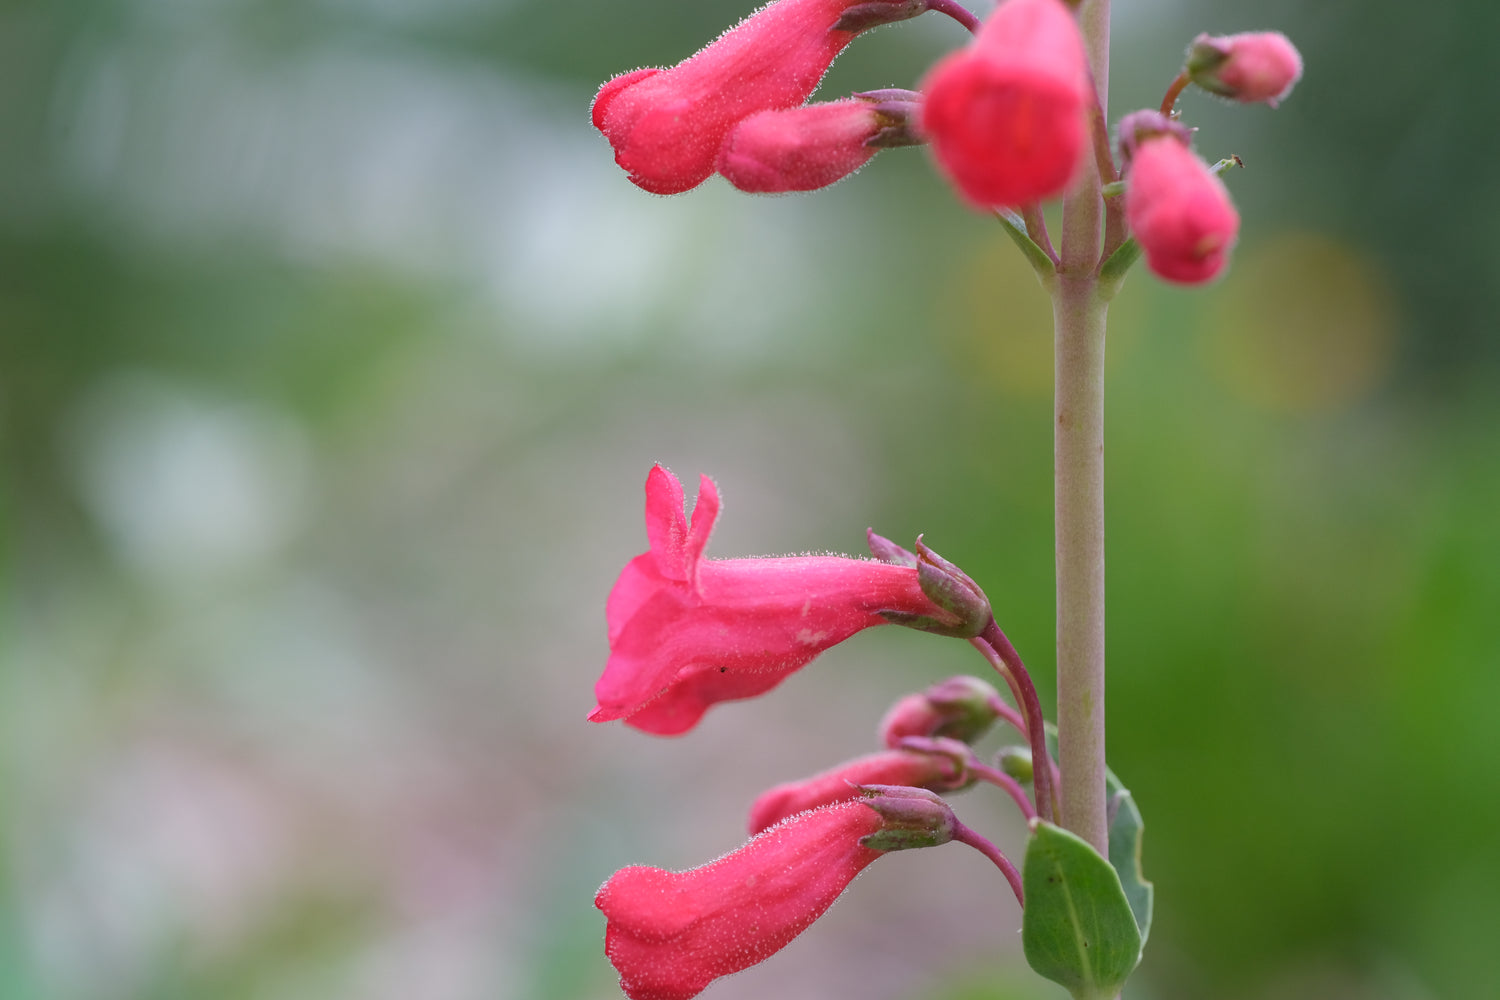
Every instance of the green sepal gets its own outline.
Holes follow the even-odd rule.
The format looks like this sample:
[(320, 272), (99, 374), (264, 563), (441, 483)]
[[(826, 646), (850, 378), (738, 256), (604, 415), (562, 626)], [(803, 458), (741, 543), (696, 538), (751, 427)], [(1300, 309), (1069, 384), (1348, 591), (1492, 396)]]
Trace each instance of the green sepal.
[(1036, 973), (1067, 988), (1076, 1000), (1114, 1000), (1141, 957), (1141, 935), (1116, 870), (1090, 844), (1070, 832), (1040, 819), (1033, 819), (1023, 870), (1024, 907), (1022, 925), (1023, 950), (1029, 964)]
[(859, 3), (847, 8), (830, 30), (858, 33), (876, 27), (917, 17), (929, 8), (925, 0), (899, 0), (893, 1)]

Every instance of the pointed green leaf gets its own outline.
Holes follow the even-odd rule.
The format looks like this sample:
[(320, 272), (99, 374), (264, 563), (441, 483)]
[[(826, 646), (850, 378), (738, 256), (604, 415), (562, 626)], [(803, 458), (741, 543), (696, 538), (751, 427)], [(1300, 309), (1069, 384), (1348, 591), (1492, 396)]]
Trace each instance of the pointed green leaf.
[(1142, 248), (1133, 236), (1124, 241), (1101, 266), (1099, 274), (1101, 284), (1113, 290), (1107, 293), (1111, 298), (1130, 269), (1139, 259), (1142, 254)]
[(1024, 866), (1023, 949), (1029, 964), (1039, 974), (1066, 987), (1077, 1000), (1113, 1000), (1140, 958), (1141, 940), (1136, 921), (1115, 869), (1086, 842), (1066, 830), (1040, 820), (1033, 820)]
[(1032, 240), (1022, 216), (1008, 209), (998, 209), (995, 214), (1007, 234), (1027, 258), (1044, 287), (1050, 287), (1049, 283), (1056, 275), (1056, 266), (1046, 252)]

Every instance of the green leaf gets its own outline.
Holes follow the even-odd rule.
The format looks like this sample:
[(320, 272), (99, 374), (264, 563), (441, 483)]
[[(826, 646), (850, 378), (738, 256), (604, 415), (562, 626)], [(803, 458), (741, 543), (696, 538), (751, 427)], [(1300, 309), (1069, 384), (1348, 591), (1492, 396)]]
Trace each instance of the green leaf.
[(1089, 844), (1068, 831), (1039, 819), (1033, 821), (1023, 869), (1024, 904), (1022, 930), (1023, 948), (1028, 962), (1037, 973), (1067, 988), (1077, 1000), (1113, 1000), (1141, 958), (1141, 936), (1116, 870)]
[[(1144, 823), (1142, 815), (1131, 794), (1112, 770), (1106, 768), (1106, 787), (1111, 819), (1109, 830), (1109, 860), (1119, 877), (1139, 930), (1143, 949), (1148, 937), (1153, 914), (1154, 886), (1144, 878), (1141, 860)], [(1058, 753), (1056, 725), (1043, 723), (1049, 753), (1056, 757)]]
[(1107, 771), (1107, 785), (1110, 797), (1111, 820), (1108, 832), (1109, 861), (1119, 877), (1139, 931), (1142, 949), (1148, 938), (1153, 913), (1154, 885), (1144, 878), (1141, 863), (1142, 841), (1144, 821), (1132, 795), (1112, 772)]
[(1018, 214), (1008, 209), (998, 209), (995, 213), (1006, 233), (1023, 253), (1033, 268), (1044, 287), (1050, 287), (1050, 283), (1056, 276), (1056, 266), (1046, 252), (1030, 238), (1024, 219)]
[(1128, 271), (1139, 260), (1143, 250), (1133, 236), (1124, 241), (1101, 266), (1099, 274), (1101, 285), (1106, 286), (1106, 294), (1111, 297), (1123, 281)]

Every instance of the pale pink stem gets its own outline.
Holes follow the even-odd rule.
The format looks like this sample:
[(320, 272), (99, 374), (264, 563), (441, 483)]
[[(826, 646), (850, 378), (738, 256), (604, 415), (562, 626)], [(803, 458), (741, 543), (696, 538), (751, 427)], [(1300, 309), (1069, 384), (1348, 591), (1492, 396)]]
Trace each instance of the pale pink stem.
[[(1097, 281), (1104, 209), (1098, 169), (1089, 169), (1063, 202), (1060, 280), (1053, 286), (1055, 334), (1054, 461), (1057, 598), (1057, 673), (1058, 737), (1061, 778), (1057, 806), (1065, 827), (1107, 855), (1105, 772), (1105, 628), (1103, 468), (1104, 339), (1108, 302)], [(1110, 0), (1090, 0), (1079, 9), (1079, 24), (1101, 109), (1108, 110)]]

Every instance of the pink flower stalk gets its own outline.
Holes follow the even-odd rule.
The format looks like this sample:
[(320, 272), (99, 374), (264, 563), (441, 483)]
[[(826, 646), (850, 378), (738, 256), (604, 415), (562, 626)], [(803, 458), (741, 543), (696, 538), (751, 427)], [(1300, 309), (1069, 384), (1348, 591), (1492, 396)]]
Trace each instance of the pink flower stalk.
[[(610, 141), (618, 163), (639, 187), (656, 194), (676, 194), (695, 187), (711, 175), (723, 140), (733, 125), (760, 111), (798, 107), (811, 95), (836, 57), (863, 28), (919, 15), (927, 4), (905, 0), (871, 3), (858, 0), (776, 0), (751, 15), (684, 62), (665, 70), (639, 69), (604, 83), (591, 110), (594, 124)], [(857, 23), (840, 24), (852, 7), (859, 7)]]
[(1211, 92), (1240, 102), (1265, 102), (1274, 108), (1285, 98), (1302, 75), (1303, 65), (1300, 53), (1284, 34), (1277, 32), (1258, 32), (1221, 36), (1199, 35), (1189, 47), (1186, 68), (1191, 81)]
[(957, 754), (915, 752), (907, 750), (890, 750), (859, 757), (807, 778), (774, 786), (760, 795), (752, 805), (748, 821), (748, 832), (753, 836), (796, 813), (861, 797), (860, 786), (871, 785), (909, 786), (936, 791), (949, 791), (965, 786), (971, 781), (962, 762), (968, 755), (963, 746), (956, 746)]
[(861, 168), (883, 147), (919, 143), (906, 123), (917, 109), (919, 95), (912, 93), (909, 100), (883, 102), (854, 98), (787, 109), (758, 112), (741, 121), (728, 134), (718, 156), (716, 170), (735, 187), (748, 193), (776, 193), (813, 190), (828, 186)]
[(1134, 149), (1129, 168), (1125, 202), (1126, 217), (1131, 230), (1144, 251), (1151, 270), (1166, 281), (1196, 285), (1214, 279), (1223, 269), (1238, 235), (1239, 216), (1222, 181), (1181, 140), (1168, 132), (1143, 139)]
[(939, 61), (921, 87), (926, 96), (922, 120), (938, 164), (967, 200), (981, 208), (1026, 205), (1060, 194), (1069, 186), (1089, 151), (1086, 111), (1090, 103), (1090, 82), (1084, 49), (1073, 14), (1060, 0), (1004, 0), (986, 22), (970, 46)]
[(691, 1000), (715, 979), (754, 966), (785, 946), (827, 910), (859, 872), (888, 849), (939, 844), (953, 837), (954, 820), (941, 801), (889, 797), (900, 789), (871, 789), (876, 798), (845, 802), (798, 814), (752, 838), (745, 846), (705, 866), (678, 873), (641, 865), (618, 870), (599, 890), (594, 903), (608, 918), (605, 953), (620, 974), (622, 990), (633, 1000)]
[(599, 722), (620, 719), (637, 728), (660, 735), (674, 735), (692, 728), (710, 704), (762, 694), (825, 650), (869, 626), (886, 623), (885, 613), (952, 619), (923, 595), (916, 568), (834, 556), (709, 560), (702, 557), (718, 512), (720, 499), (712, 480), (703, 477), (690, 527), (684, 513), (682, 484), (663, 467), (655, 466), (646, 483), (646, 523), (650, 549), (625, 566), (605, 605), (611, 654), (595, 689), (598, 705), (589, 718)]

